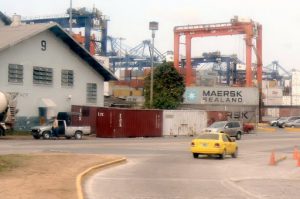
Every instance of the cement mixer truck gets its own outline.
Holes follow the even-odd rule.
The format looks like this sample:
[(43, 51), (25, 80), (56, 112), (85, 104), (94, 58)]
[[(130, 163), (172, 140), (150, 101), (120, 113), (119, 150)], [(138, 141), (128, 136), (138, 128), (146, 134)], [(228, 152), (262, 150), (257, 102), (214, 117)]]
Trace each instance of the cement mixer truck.
[(5, 132), (10, 129), (11, 129), (13, 124), (12, 115), (12, 109), (16, 108), (15, 107), (12, 103), (11, 96), (8, 94), (0, 91), (0, 136), (5, 136)]

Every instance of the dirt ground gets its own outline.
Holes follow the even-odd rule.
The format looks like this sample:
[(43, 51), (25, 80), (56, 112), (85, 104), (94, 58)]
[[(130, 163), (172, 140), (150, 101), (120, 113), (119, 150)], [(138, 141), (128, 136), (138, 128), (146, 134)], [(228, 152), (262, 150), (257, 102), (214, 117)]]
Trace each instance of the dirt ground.
[(77, 199), (76, 184), (76, 176), (88, 168), (97, 164), (108, 162), (120, 158), (115, 156), (94, 155), (78, 154), (69, 154), (47, 153), (41, 154), (31, 154), (25, 155), (22, 159), (21, 166), (4, 172), (0, 172), (0, 198), (7, 199)]

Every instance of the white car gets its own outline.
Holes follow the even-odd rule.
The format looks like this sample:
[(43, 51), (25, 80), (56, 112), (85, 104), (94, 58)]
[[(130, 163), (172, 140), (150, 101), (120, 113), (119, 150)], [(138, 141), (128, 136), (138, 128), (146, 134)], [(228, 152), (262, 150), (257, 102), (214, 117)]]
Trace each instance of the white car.
[(278, 122), (280, 122), (288, 119), (286, 118), (288, 117), (280, 117), (274, 120), (269, 121), (270, 126), (278, 126)]
[(295, 127), (298, 128), (300, 127), (300, 119), (290, 122), (285, 123), (284, 127), (288, 127), (295, 128)]

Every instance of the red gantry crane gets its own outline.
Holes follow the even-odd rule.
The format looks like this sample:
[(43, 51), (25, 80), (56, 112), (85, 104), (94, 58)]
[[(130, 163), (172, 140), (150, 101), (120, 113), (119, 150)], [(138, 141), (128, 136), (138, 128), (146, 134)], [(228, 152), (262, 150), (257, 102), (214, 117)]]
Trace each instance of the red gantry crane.
[[(258, 83), (258, 87), (261, 88), (262, 78), (262, 27), (260, 24), (256, 23), (251, 20), (245, 20), (238, 17), (234, 17), (230, 23), (226, 23), (204, 24), (198, 25), (176, 26), (174, 29), (174, 65), (177, 70), (179, 70), (179, 60), (180, 40), (180, 36), (185, 36), (186, 54), (186, 86), (190, 86), (192, 83), (192, 73), (191, 50), (191, 42), (192, 38), (198, 37), (221, 36), (243, 34), (245, 35), (246, 49), (246, 87), (252, 87), (252, 47), (256, 55), (257, 61), (257, 70), (256, 76)], [(252, 40), (256, 38), (256, 46), (253, 45)]]

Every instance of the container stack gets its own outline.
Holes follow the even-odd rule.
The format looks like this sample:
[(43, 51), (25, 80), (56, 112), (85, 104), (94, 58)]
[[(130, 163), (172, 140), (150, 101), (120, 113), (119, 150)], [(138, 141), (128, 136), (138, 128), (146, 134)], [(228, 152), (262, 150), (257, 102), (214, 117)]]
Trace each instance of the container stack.
[(265, 112), (266, 115), (273, 118), (276, 118), (280, 116), (280, 108), (278, 107), (285, 105), (289, 105), (289, 100), (288, 96), (284, 96), (283, 87), (281, 87), (279, 86), (279, 82), (276, 80), (263, 80), (262, 83), (263, 101), (265, 106), (271, 106), (271, 107), (266, 109)]
[(133, 102), (139, 107), (143, 106), (144, 100), (143, 93), (144, 83), (144, 79), (150, 72), (150, 70), (146, 69), (145, 70), (133, 69), (118, 69), (116, 73), (115, 72), (116, 75), (119, 79), (119, 81), (114, 81), (114, 82), (110, 84), (111, 88), (109, 93), (113, 96), (119, 98), (126, 99), (126, 101)]
[[(283, 89), (279, 87), (273, 87), (263, 88), (263, 93), (265, 97), (264, 102), (265, 105), (270, 106), (275, 106), (279, 105), (279, 106), (283, 104)], [(271, 85), (275, 85), (276, 84), (271, 84)], [(270, 86), (270, 84), (268, 85)]]
[(196, 86), (206, 86), (213, 87), (215, 86), (217, 82), (218, 74), (216, 71), (200, 70), (198, 72), (197, 70), (196, 77)]
[(290, 106), (291, 104), (291, 96), (283, 96), (282, 101), (282, 105), (285, 106)]
[(296, 71), (295, 71), (293, 72), (292, 73), (291, 89), (292, 97), (292, 106), (299, 106), (300, 104), (300, 72)]

